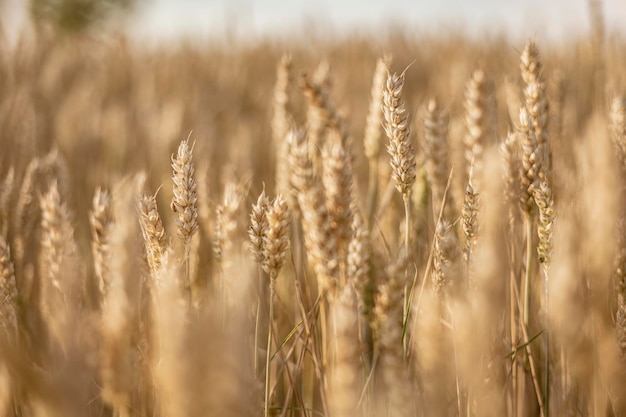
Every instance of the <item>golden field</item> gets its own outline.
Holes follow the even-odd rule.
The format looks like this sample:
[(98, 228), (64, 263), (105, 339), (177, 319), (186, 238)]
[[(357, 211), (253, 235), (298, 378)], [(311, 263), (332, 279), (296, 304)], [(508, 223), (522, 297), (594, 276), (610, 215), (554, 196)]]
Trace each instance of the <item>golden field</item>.
[(39, 26), (0, 46), (0, 414), (8, 416), (400, 416), (626, 416), (626, 38), (606, 31), (597, 16), (590, 36), (557, 44), (492, 37), (473, 39), (450, 33), (413, 35), (400, 29), (377, 37), (348, 36), (334, 40), (182, 43), (147, 47), (120, 34), (61, 35)]

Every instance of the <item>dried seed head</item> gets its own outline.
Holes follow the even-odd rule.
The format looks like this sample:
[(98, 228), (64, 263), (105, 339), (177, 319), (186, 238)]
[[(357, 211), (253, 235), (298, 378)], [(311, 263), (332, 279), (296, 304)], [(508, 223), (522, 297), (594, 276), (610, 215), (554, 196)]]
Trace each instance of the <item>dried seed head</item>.
[(522, 78), (525, 84), (530, 84), (532, 80), (537, 80), (541, 73), (541, 65), (539, 53), (537, 46), (533, 41), (529, 41), (526, 45), (520, 57), (520, 67)]
[(533, 187), (533, 196), (539, 212), (538, 231), (539, 241), (537, 249), (539, 262), (543, 264), (546, 269), (549, 266), (552, 249), (552, 241), (554, 218), (555, 220), (554, 205), (551, 189), (547, 182), (543, 181), (538, 187)]
[(242, 222), (244, 195), (240, 186), (231, 182), (226, 184), (223, 195), (222, 203), (218, 205), (216, 212), (215, 235), (213, 245), (213, 250), (223, 267), (229, 263), (231, 257), (229, 253), (237, 246), (237, 241), (244, 232), (241, 227)]
[(381, 144), (381, 128), (383, 117), (382, 111), (383, 95), (387, 73), (387, 68), (391, 60), (390, 56), (386, 56), (379, 59), (377, 63), (373, 79), (368, 116), (367, 115), (364, 137), (364, 143), (365, 155), (372, 160), (376, 160), (380, 154)]
[(53, 180), (45, 195), (40, 198), (41, 218), (41, 237), (40, 268), (42, 272), (41, 287), (41, 307), (44, 318), (53, 333), (57, 333), (57, 326), (63, 325), (68, 318), (67, 313), (70, 306), (67, 302), (67, 298), (73, 294), (75, 283), (73, 279), (77, 276), (75, 270), (71, 271), (63, 270), (63, 266), (70, 268), (77, 266), (67, 263), (72, 261), (77, 253), (68, 209), (61, 200), (56, 180)]
[(275, 145), (279, 145), (283, 142), (292, 122), (289, 106), (289, 90), (292, 83), (292, 59), (290, 54), (283, 54), (277, 66), (276, 75), (276, 81), (274, 89), (274, 100), (273, 105), (274, 113), (272, 121), (272, 132)]
[(307, 255), (316, 273), (320, 289), (334, 289), (337, 283), (339, 267), (336, 238), (332, 232), (329, 220), (328, 210), (323, 186), (316, 175), (313, 166), (308, 150), (308, 144), (305, 136), (300, 131), (292, 131), (286, 139), (289, 146), (289, 162), (292, 173), (292, 185), (297, 194), (297, 201), (300, 209)]
[[(432, 197), (435, 216), (439, 213), (450, 171), (447, 136), (447, 124), (444, 116), (437, 103), (436, 99), (431, 99), (427, 105), (424, 120), (424, 149), (426, 156), (426, 167), (428, 179), (432, 190)], [(453, 212), (454, 203), (448, 195), (445, 218), (450, 219), (456, 218)]]
[(43, 263), (51, 284), (60, 289), (62, 288), (60, 267), (64, 257), (75, 253), (76, 248), (74, 244), (73, 231), (70, 221), (69, 213), (64, 203), (62, 203), (58, 187), (57, 182), (53, 181), (49, 189), (45, 195), (41, 197), (40, 202), (42, 217), (41, 224), (42, 228), (41, 245), (42, 245)]
[(350, 159), (348, 154), (342, 144), (338, 132), (335, 131), (334, 135), (328, 138), (334, 140), (329, 140), (323, 150), (323, 181), (328, 211), (328, 216), (332, 232), (336, 236), (338, 249), (342, 254), (346, 249), (351, 236), (352, 210), (351, 206), (353, 193), (352, 170)]
[(264, 244), (263, 242), (268, 226), (267, 214), (269, 202), (265, 194), (265, 190), (259, 195), (256, 204), (252, 205), (252, 210), (250, 216), (250, 227), (248, 231), (250, 242), (250, 249), (256, 261), (261, 264), (264, 262)]
[(177, 231), (178, 236), (188, 244), (191, 238), (198, 228), (197, 197), (196, 189), (197, 185), (194, 176), (194, 166), (192, 158), (193, 146), (189, 146), (189, 138), (182, 141), (180, 145), (176, 156), (172, 155), (173, 183), (173, 198), (170, 206), (173, 212), (176, 213)]
[[(465, 156), (467, 164), (467, 173), (470, 169), (474, 170), (475, 179), (479, 180), (482, 176), (483, 164), (483, 154), (484, 148), (494, 141), (497, 129), (496, 126), (494, 88), (491, 81), (483, 71), (479, 69), (474, 72), (467, 84), (465, 95), (465, 122), (467, 131), (464, 138), (465, 144)], [(481, 187), (477, 187), (479, 192)]]
[(618, 298), (618, 308), (616, 314), (616, 333), (618, 345), (620, 352), (622, 358), (626, 358), (626, 301), (622, 298)]
[(0, 235), (0, 327), (10, 339), (17, 333), (17, 306), (18, 294), (16, 285), (14, 268), (10, 253), (10, 248), (2, 235)]
[(92, 209), (90, 213), (90, 222), (92, 233), (92, 251), (94, 259), (94, 265), (101, 297), (105, 294), (109, 284), (109, 266), (111, 254), (110, 251), (111, 235), (114, 223), (113, 212), (113, 205), (110, 193), (105, 189), (98, 188), (93, 198)]
[(435, 235), (433, 263), (432, 281), (435, 289), (435, 293), (440, 297), (444, 296), (446, 287), (457, 277), (457, 273), (456, 269), (459, 256), (458, 245), (453, 226), (444, 220), (438, 224)]
[(348, 249), (347, 265), (348, 265), (347, 271), (348, 279), (357, 291), (359, 299), (359, 304), (361, 304), (363, 296), (366, 290), (367, 280), (367, 276), (370, 270), (371, 245), (369, 231), (364, 223), (361, 214), (357, 211), (353, 217), (352, 228), (352, 237)]
[(537, 146), (536, 150), (538, 167), (538, 177), (542, 179), (549, 179), (551, 172), (551, 153), (549, 145), (548, 129), (549, 113), (549, 107), (547, 98), (546, 85), (543, 77), (541, 64), (538, 50), (534, 42), (529, 42), (522, 53), (520, 65), (521, 72), (525, 85), (524, 91), (525, 107), (529, 116), (529, 128), (533, 130)]
[(154, 277), (163, 265), (163, 259), (167, 250), (167, 243), (165, 231), (157, 208), (156, 195), (143, 195), (138, 202), (140, 224), (147, 254), (148, 262)]
[(268, 208), (266, 216), (267, 218), (267, 227), (265, 235), (263, 237), (263, 255), (264, 259), (263, 266), (264, 270), (272, 277), (276, 277), (284, 264), (287, 251), (289, 244), (289, 229), (291, 221), (287, 204), (281, 195), (278, 195)]
[(320, 75), (311, 81), (305, 73), (301, 78), (301, 85), (309, 106), (307, 116), (308, 130), (309, 150), (315, 169), (319, 170), (321, 166), (320, 151), (323, 147), (326, 136), (329, 131), (335, 130), (340, 133), (344, 144), (347, 140), (347, 134), (342, 120), (330, 98), (328, 90), (330, 86), (319, 78), (326, 78)]
[(390, 162), (392, 169), (392, 177), (396, 184), (396, 188), (404, 195), (409, 195), (411, 188), (415, 182), (416, 178), (416, 157), (414, 144), (410, 140), (410, 131), (407, 111), (404, 100), (402, 97), (402, 91), (404, 84), (404, 73), (400, 74), (388, 74), (386, 86), (383, 96), (383, 111), (385, 119), (384, 129), (389, 140), (387, 147), (387, 151), (391, 157)]
[(530, 117), (526, 109), (523, 106), (520, 110), (520, 125), (518, 129), (518, 134), (521, 138), (520, 142), (522, 150), (522, 155), (520, 179), (520, 189), (519, 193), (521, 206), (523, 213), (527, 216), (532, 216), (534, 212), (534, 202), (532, 194), (532, 188), (538, 177), (539, 164), (537, 160), (537, 143), (535, 133), (531, 126), (531, 122)]
[(617, 158), (620, 164), (620, 168), (623, 174), (626, 175), (626, 97), (615, 97), (612, 101), (611, 105), (609, 127), (610, 127), (611, 137)]
[(500, 151), (503, 161), (505, 169), (505, 176), (504, 181), (506, 205), (509, 210), (509, 222), (512, 227), (518, 219), (516, 206), (519, 199), (519, 193), (520, 189), (519, 184), (520, 162), (520, 158), (518, 150), (518, 136), (513, 133), (508, 133), (507, 138), (500, 144)]
[(473, 177), (471, 174), (467, 185), (465, 191), (464, 201), (462, 209), (462, 223), (463, 229), (466, 239), (466, 251), (465, 255), (467, 261), (475, 243), (477, 233), (478, 225), (477, 219), (479, 207), (479, 198), (473, 187)]

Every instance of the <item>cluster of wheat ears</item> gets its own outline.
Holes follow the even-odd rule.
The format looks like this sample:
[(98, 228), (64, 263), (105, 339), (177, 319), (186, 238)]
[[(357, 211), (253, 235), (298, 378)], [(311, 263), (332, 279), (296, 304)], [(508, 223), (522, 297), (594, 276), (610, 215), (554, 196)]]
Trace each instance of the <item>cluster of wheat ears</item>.
[[(548, 72), (534, 41), (518, 52), (519, 72), (493, 71), (501, 45), (489, 50), (482, 64), (463, 57), (452, 73), (437, 76), (435, 64), (399, 66), (386, 54), (376, 63), (368, 101), (347, 79), (361, 77), (354, 57), (342, 88), (361, 100), (365, 123), (356, 135), (333, 93), (342, 89), (326, 61), (296, 77), (294, 65), (302, 54), (283, 55), (266, 79), (275, 78), (274, 90), (257, 90), (260, 81), (244, 71), (267, 50), (220, 51), (208, 60), (184, 46), (155, 67), (146, 58), (135, 59), (123, 39), (106, 53), (57, 39), (31, 52), (1, 50), (0, 127), (4, 149), (0, 164), (0, 415), (13, 416), (365, 416), (626, 416), (626, 99), (605, 86), (623, 85), (624, 62), (603, 55), (605, 40), (599, 30), (579, 60), (562, 56), (561, 63), (588, 62), (588, 67)], [(202, 87), (219, 100), (208, 101), (186, 77), (200, 67), (212, 74)], [(431, 90), (456, 83), (461, 72), (464, 98)], [(432, 48), (441, 54), (464, 54), (453, 38)], [(208, 105), (210, 121), (194, 122)], [(334, 52), (350, 57), (350, 44)], [(270, 109), (264, 113), (254, 109), (260, 100)]]

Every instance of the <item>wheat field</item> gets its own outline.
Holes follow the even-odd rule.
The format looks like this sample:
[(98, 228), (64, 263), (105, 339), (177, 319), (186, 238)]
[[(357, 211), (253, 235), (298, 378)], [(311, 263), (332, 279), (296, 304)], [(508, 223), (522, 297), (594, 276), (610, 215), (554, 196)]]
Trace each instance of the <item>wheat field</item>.
[(400, 30), (376, 37), (350, 36), (336, 40), (191, 43), (145, 47), (122, 35), (58, 35), (43, 27), (21, 33), (15, 44), (0, 43), (0, 416), (113, 416), (117, 417), (240, 416), (364, 417), (463, 416), (626, 416), (626, 37), (605, 31), (601, 17), (595, 15), (590, 35), (559, 44), (494, 36), (472, 39), (451, 32), (418, 36)]

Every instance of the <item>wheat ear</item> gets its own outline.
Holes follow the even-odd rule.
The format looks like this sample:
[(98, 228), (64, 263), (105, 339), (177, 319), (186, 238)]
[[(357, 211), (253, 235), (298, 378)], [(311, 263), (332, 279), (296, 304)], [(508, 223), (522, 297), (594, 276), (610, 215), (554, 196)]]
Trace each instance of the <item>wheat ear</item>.
[(367, 214), (368, 227), (372, 227), (374, 219), (378, 197), (379, 169), (379, 158), (381, 151), (383, 114), (382, 110), (383, 96), (387, 75), (387, 69), (391, 62), (391, 56), (387, 55), (378, 60), (375, 70), (371, 88), (369, 109), (366, 121), (363, 143), (366, 157), (368, 158), (369, 168)]
[(167, 239), (160, 215), (157, 208), (156, 195), (144, 195), (138, 200), (139, 220), (140, 224), (149, 266), (152, 274), (153, 279), (157, 280), (160, 275), (158, 272), (163, 265), (163, 259), (167, 250)]
[(466, 164), (468, 175), (470, 170), (474, 170), (475, 185), (478, 192), (480, 192), (480, 183), (484, 163), (483, 158), (483, 154), (485, 147), (493, 142), (496, 130), (495, 110), (495, 106), (492, 83), (483, 70), (478, 70), (474, 71), (466, 86), (465, 99), (465, 115), (466, 135), (464, 136)]
[[(447, 135), (447, 122), (442, 112), (436, 99), (430, 99), (426, 107), (424, 118), (424, 150), (426, 157), (426, 167), (428, 179), (432, 192), (433, 212), (436, 217), (439, 213), (450, 169)], [(445, 210), (444, 218), (453, 222), (456, 216), (454, 213), (454, 202), (449, 195), (448, 200), (444, 210)]]
[(328, 216), (332, 234), (336, 237), (338, 255), (342, 265), (345, 258), (351, 234), (353, 190), (353, 173), (349, 154), (342, 142), (340, 133), (333, 129), (329, 134), (328, 140), (322, 152), (322, 160), (323, 172), (322, 179), (324, 186)]
[(549, 179), (551, 172), (552, 158), (549, 143), (548, 123), (549, 121), (549, 107), (547, 97), (546, 85), (544, 80), (538, 48), (534, 42), (529, 42), (526, 46), (521, 55), (520, 64), (521, 74), (525, 84), (524, 92), (525, 106), (530, 118), (530, 128), (533, 130), (537, 145), (537, 162), (539, 163), (538, 176), (542, 179)]
[(189, 144), (189, 137), (181, 142), (176, 155), (172, 155), (173, 183), (173, 198), (170, 206), (173, 212), (176, 213), (177, 231), (178, 236), (183, 240), (184, 244), (185, 280), (189, 305), (191, 305), (192, 299), (192, 286), (190, 274), (190, 257), (191, 239), (198, 228), (197, 195), (196, 191), (197, 185), (194, 175), (194, 166), (192, 156), (194, 146)]
[(626, 97), (615, 97), (611, 103), (609, 118), (609, 127), (611, 135), (611, 138), (620, 167), (621, 173), (624, 178), (626, 178)]
[(110, 248), (112, 228), (114, 224), (113, 213), (113, 204), (109, 190), (98, 188), (95, 193), (92, 204), (92, 209), (90, 213), (90, 222), (92, 234), (92, 252), (94, 260), (94, 266), (101, 298), (106, 294), (109, 284), (109, 266), (111, 254), (111, 248)]
[(17, 320), (18, 304), (18, 293), (16, 284), (14, 267), (11, 258), (10, 249), (4, 237), (0, 234), (0, 328), (2, 328), (10, 340), (17, 336), (18, 324)]
[(289, 163), (292, 173), (292, 185), (298, 193), (297, 200), (302, 216), (302, 224), (304, 232), (304, 241), (308, 256), (317, 276), (320, 292), (327, 290), (334, 291), (337, 285), (339, 268), (336, 239), (330, 225), (323, 186), (315, 174), (313, 163), (308, 151), (308, 144), (303, 132), (295, 130), (290, 132), (287, 138), (289, 145)]

